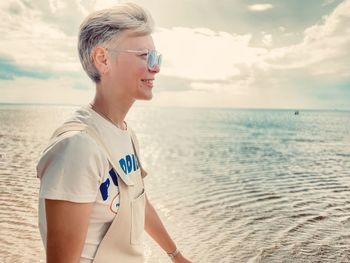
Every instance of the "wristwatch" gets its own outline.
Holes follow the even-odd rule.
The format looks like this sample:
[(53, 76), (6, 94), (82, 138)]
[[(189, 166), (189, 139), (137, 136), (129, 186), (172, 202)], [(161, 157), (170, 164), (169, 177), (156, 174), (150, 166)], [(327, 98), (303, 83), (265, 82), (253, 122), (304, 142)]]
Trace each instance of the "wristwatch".
[(171, 253), (167, 253), (170, 258), (172, 259), (180, 252), (177, 247), (175, 251)]

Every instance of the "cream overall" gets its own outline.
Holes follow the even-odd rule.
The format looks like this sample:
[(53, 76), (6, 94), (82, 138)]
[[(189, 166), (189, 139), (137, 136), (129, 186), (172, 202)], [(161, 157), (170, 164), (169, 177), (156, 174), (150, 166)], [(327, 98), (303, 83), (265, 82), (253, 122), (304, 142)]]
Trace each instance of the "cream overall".
[(78, 131), (87, 132), (98, 144), (105, 152), (111, 164), (118, 176), (117, 175), (120, 194), (120, 207), (106, 234), (102, 240), (98, 248), (93, 263), (140, 263), (144, 261), (143, 246), (145, 215), (145, 192), (142, 177), (147, 175), (146, 171), (142, 168), (139, 157), (139, 146), (135, 135), (131, 129), (129, 129), (134, 152), (139, 163), (140, 168), (136, 174), (136, 176), (128, 177), (119, 166), (116, 160), (111, 157), (110, 151), (101, 137), (93, 128), (82, 123), (74, 121), (64, 123), (61, 127), (57, 129), (52, 137), (53, 142), (60, 139), (61, 134), (71, 131)]

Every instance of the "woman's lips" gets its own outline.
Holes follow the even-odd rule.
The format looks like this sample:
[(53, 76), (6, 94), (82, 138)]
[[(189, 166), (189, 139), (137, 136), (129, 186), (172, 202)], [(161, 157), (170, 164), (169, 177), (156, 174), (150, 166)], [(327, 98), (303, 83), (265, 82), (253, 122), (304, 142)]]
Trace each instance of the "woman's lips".
[(146, 85), (149, 87), (153, 87), (153, 80), (155, 79), (142, 79), (141, 81)]

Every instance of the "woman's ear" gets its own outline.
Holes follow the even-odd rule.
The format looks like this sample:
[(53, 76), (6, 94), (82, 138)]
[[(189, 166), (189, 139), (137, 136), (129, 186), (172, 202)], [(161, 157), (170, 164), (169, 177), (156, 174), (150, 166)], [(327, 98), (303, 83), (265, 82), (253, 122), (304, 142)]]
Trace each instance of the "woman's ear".
[(98, 71), (99, 71), (100, 75), (102, 75), (108, 72), (108, 64), (107, 53), (106, 49), (100, 46), (96, 46), (98, 47), (95, 47), (92, 53), (92, 58), (95, 66)]

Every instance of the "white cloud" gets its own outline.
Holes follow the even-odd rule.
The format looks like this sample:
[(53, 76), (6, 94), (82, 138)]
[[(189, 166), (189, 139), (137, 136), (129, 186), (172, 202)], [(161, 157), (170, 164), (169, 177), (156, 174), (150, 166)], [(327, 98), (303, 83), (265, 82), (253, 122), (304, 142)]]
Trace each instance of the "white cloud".
[(265, 46), (271, 46), (272, 44), (272, 36), (271, 34), (267, 34), (263, 33), (262, 42)]
[(59, 9), (63, 9), (67, 6), (67, 2), (65, 2), (61, 0), (49, 0), (49, 4), (51, 9), (53, 13), (56, 13)]
[(278, 28), (281, 33), (282, 31), (282, 33), (286, 31), (286, 28), (282, 26), (281, 26)]
[[(54, 71), (76, 72), (81, 69), (76, 52), (76, 36), (68, 36), (57, 26), (53, 24), (47, 23), (42, 20), (42, 12), (37, 9), (33, 9), (26, 7), (19, 1), (8, 2), (8, 6), (0, 10), (0, 18), (7, 26), (0, 27), (0, 33), (2, 37), (0, 44), (0, 48), (2, 55), (9, 57), (18, 65), (23, 67), (34, 68), (39, 70)], [(11, 9), (16, 11), (11, 13)]]
[[(0, 80), (1, 92), (1, 100), (16, 103), (21, 103), (21, 102), (57, 104), (63, 103), (68, 104), (86, 104), (93, 98), (94, 90), (91, 84), (90, 85), (86, 79), (78, 80), (67, 77), (60, 77), (43, 80), (26, 77), (20, 77), (13, 80)], [(73, 88), (78, 85), (81, 86), (91, 87), (90, 89), (79, 89), (79, 87)]]
[(274, 49), (265, 57), (265, 61), (270, 68), (278, 69), (307, 68), (313, 74), (337, 74), (340, 76), (350, 76), (349, 68), (350, 36), (349, 32), (350, 24), (350, 0), (342, 2), (330, 15), (324, 17), (321, 22), (308, 28), (304, 32), (304, 38), (302, 42), (294, 45)]
[[(319, 104), (317, 100), (303, 96), (303, 94), (296, 92), (292, 89), (288, 90), (280, 87), (275, 87), (266, 89), (253, 86), (240, 86), (236, 83), (229, 83), (223, 90), (221, 86), (212, 83), (212, 87), (201, 88), (176, 92), (172, 91), (166, 91), (158, 93), (150, 102), (146, 102), (151, 106), (175, 106), (198, 107), (203, 107), (228, 108), (232, 107), (237, 108), (245, 108), (249, 107), (254, 108), (278, 108), (283, 109), (298, 108), (302, 108), (306, 105), (317, 108)], [(264, 83), (260, 83), (260, 85), (264, 85)], [(198, 87), (202, 86), (198, 83)]]
[(335, 0), (324, 0), (322, 4), (322, 6), (326, 6), (331, 4), (335, 2)]
[(265, 4), (259, 4), (249, 5), (248, 8), (250, 11), (259, 12), (261, 12), (269, 10), (275, 7), (273, 5), (268, 3), (263, 3)]
[[(190, 86), (192, 90), (176, 92), (162, 92), (156, 96), (155, 104), (160, 106), (164, 103), (171, 105), (178, 104), (190, 106), (196, 101), (196, 105), (205, 105), (210, 106), (219, 105), (223, 107), (230, 105), (237, 107), (243, 107), (248, 104), (257, 107), (267, 107), (294, 108), (302, 108), (304, 104), (315, 108), (332, 107), (332, 102), (322, 101), (310, 94), (306, 95), (295, 85), (302, 82), (303, 75), (314, 74), (333, 74), (331, 76), (348, 77), (350, 65), (349, 55), (350, 37), (349, 31), (350, 1), (348, 0), (337, 7), (330, 15), (325, 17), (317, 24), (304, 30), (304, 37), (301, 42), (294, 45), (288, 45), (281, 48), (273, 48), (273, 35), (263, 32), (262, 42), (270, 49), (252, 47), (250, 42), (252, 35), (231, 35), (225, 32), (225, 37), (209, 30), (206, 36), (198, 34), (195, 29), (174, 28), (170, 30), (164, 29), (158, 33), (156, 40), (168, 60), (162, 72), (169, 75), (185, 77), (192, 80)], [(198, 60), (204, 65), (198, 65), (192, 62), (208, 49), (215, 50), (216, 57), (208, 55), (209, 61), (216, 61), (220, 67), (205, 67), (216, 63), (206, 63), (204, 59)], [(292, 72), (298, 70), (298, 75), (293, 76)], [(183, 52), (187, 51), (182, 55), (175, 52)], [(279, 31), (285, 31), (284, 27)]]
[(248, 46), (251, 39), (251, 34), (242, 35), (230, 34), (226, 32), (215, 32), (208, 29), (204, 29), (176, 27), (171, 29), (160, 28), (154, 35), (156, 45), (164, 57), (164, 63), (162, 67), (162, 74), (169, 76), (173, 76), (195, 80), (223, 80), (231, 78), (241, 74), (238, 66), (245, 65), (251, 65), (257, 62), (260, 56), (266, 53), (266, 50), (262, 48), (253, 48)]
[[(203, 27), (194, 28), (186, 27), (158, 28), (153, 35), (157, 49), (163, 54), (163, 65), (160, 74), (171, 79), (180, 78), (190, 90), (181, 90), (167, 91), (165, 87), (157, 93), (157, 85), (154, 90), (156, 93), (152, 101), (144, 104), (163, 106), (169, 105), (240, 107), (289, 107), (307, 105), (317, 105), (318, 101), (298, 93), (294, 86), (295, 82), (292, 72), (298, 70), (306, 74), (329, 75), (348, 78), (350, 65), (349, 55), (350, 37), (350, 1), (346, 0), (318, 23), (306, 29), (302, 41), (296, 44), (291, 44), (278, 48), (274, 47), (281, 34), (297, 34), (288, 27), (288, 33), (285, 27), (281, 26), (271, 33), (264, 32), (255, 38), (261, 43), (253, 45), (252, 41), (254, 37), (251, 33), (241, 34), (214, 31)], [(94, 87), (91, 82), (78, 73), (84, 74), (80, 65), (76, 49), (77, 38), (75, 32), (78, 28), (80, 20), (90, 11), (113, 5), (110, 1), (86, 1), (40, 0), (29, 2), (13, 0), (0, 2), (0, 19), (5, 26), (0, 27), (1, 40), (0, 45), (0, 56), (12, 59), (17, 65), (35, 70), (45, 70), (54, 72), (61, 76), (42, 80), (22, 77), (11, 80), (0, 80), (1, 101), (53, 103), (84, 103), (92, 98), (93, 90), (85, 90), (73, 87)], [(270, 4), (250, 5), (250, 11), (265, 11), (274, 7)]]

